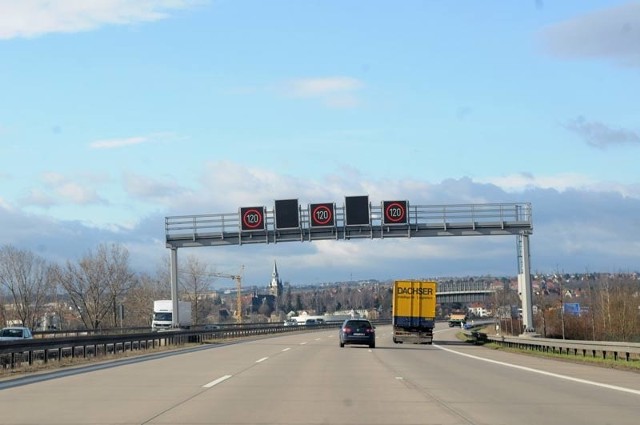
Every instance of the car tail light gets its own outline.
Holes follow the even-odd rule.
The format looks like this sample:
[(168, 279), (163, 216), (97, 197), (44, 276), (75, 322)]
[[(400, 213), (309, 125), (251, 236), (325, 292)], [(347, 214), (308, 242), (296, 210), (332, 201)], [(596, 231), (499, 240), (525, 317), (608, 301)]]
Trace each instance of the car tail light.
[(370, 328), (368, 329), (367, 330), (366, 328), (365, 333), (370, 334), (371, 334), (375, 333), (374, 329)]
[(353, 330), (349, 327), (345, 327), (344, 329), (343, 327), (343, 332), (346, 334), (350, 334), (352, 331)]

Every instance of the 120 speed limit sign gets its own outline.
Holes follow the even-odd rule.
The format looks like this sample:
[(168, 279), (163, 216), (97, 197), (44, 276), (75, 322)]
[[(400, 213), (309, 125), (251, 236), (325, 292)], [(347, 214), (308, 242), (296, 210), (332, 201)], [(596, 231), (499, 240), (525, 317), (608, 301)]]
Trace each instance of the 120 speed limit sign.
[(249, 231), (264, 230), (265, 226), (264, 211), (264, 207), (244, 207), (240, 209), (241, 230), (245, 231)]
[(334, 204), (332, 203), (322, 203), (318, 204), (309, 204), (310, 223), (311, 227), (330, 227), (335, 225)]
[(407, 210), (407, 201), (383, 201), (383, 224), (387, 225), (392, 224), (407, 224), (407, 219), (408, 215)]

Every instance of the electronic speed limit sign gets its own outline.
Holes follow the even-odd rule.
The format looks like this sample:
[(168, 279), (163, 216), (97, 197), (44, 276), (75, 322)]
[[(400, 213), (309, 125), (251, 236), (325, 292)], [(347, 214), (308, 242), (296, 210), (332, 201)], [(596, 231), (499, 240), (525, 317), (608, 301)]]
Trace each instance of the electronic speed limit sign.
[(309, 204), (310, 226), (313, 227), (331, 227), (335, 225), (335, 208), (334, 203), (321, 203), (317, 204)]
[(398, 224), (407, 224), (408, 220), (408, 201), (383, 201), (382, 205), (383, 215), (383, 224), (387, 225)]
[(265, 209), (262, 205), (261, 207), (244, 207), (240, 208), (240, 213), (241, 231), (257, 231), (265, 229)]

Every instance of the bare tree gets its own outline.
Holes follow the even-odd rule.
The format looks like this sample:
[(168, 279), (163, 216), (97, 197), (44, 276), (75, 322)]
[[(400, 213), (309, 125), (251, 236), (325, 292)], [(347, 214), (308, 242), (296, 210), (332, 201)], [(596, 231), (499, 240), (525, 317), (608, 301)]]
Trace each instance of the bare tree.
[(609, 279), (605, 279), (604, 281), (600, 283), (600, 287), (599, 291), (600, 299), (599, 299), (601, 315), (601, 325), (604, 338), (607, 340), (611, 337), (611, 331), (610, 327), (611, 321), (611, 314), (610, 310), (611, 304), (610, 300), (611, 290), (611, 285)]
[(609, 301), (611, 305), (609, 309), (612, 319), (610, 329), (611, 339), (618, 341), (631, 341), (635, 335), (637, 335), (639, 321), (639, 303), (637, 293), (639, 285), (631, 283), (622, 278), (617, 278), (613, 280), (613, 285)]
[(115, 244), (110, 245), (112, 246), (100, 245), (97, 253), (101, 261), (106, 264), (108, 289), (111, 300), (112, 318), (112, 326), (117, 328), (119, 315), (118, 308), (127, 294), (137, 282), (135, 278), (135, 273), (130, 270), (129, 261), (129, 253), (123, 246)]
[(188, 256), (185, 268), (180, 275), (180, 282), (182, 287), (188, 298), (192, 303), (192, 309), (194, 313), (194, 325), (201, 324), (209, 312), (204, 310), (206, 303), (201, 302), (204, 296), (209, 291), (211, 282), (210, 274), (207, 265), (203, 263), (195, 256)]
[(284, 293), (284, 297), (280, 297), (281, 299), (281, 303), (280, 307), (282, 311), (286, 314), (293, 310), (293, 300), (291, 286), (288, 282), (285, 285)]
[(591, 332), (590, 336), (592, 340), (597, 340), (596, 327), (596, 316), (597, 318), (596, 310), (598, 307), (597, 297), (595, 296), (595, 292), (593, 287), (592, 280), (591, 276), (589, 276), (587, 281), (588, 285), (588, 296), (589, 310), (588, 315), (584, 317), (590, 320), (591, 328)]
[(258, 309), (258, 313), (266, 317), (270, 316), (274, 310), (269, 304), (265, 298), (262, 303), (259, 307)]
[(3, 288), (0, 284), (0, 325), (6, 324), (7, 322), (6, 306), (5, 295), (5, 288)]
[(44, 315), (47, 298), (51, 293), (52, 286), (49, 277), (49, 271), (50, 267), (45, 260), (29, 251), (21, 250), (11, 246), (5, 246), (0, 251), (0, 283), (7, 291), (17, 317), (24, 325), (34, 329)]
[(146, 274), (139, 274), (136, 279), (137, 283), (129, 290), (127, 291), (126, 296), (123, 302), (124, 306), (124, 327), (139, 327), (150, 326), (150, 322), (153, 314), (153, 301), (157, 300), (170, 298), (170, 292), (169, 285), (162, 275), (151, 276)]
[(129, 288), (133, 281), (133, 274), (129, 271), (128, 256), (126, 249), (116, 245), (109, 247), (102, 243), (95, 254), (90, 251), (76, 265), (68, 260), (64, 267), (57, 267), (54, 274), (56, 282), (65, 290), (85, 326), (90, 329), (96, 329), (102, 327), (105, 319), (111, 312), (112, 326), (115, 321), (115, 305), (124, 295)]

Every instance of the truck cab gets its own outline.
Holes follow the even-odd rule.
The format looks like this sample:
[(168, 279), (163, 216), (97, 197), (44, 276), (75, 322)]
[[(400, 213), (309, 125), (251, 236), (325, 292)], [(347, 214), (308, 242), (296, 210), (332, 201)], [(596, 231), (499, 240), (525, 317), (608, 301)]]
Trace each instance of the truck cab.
[[(174, 328), (173, 307), (173, 300), (156, 300), (154, 303), (154, 307), (152, 321), (151, 325), (153, 330), (166, 330)], [(191, 303), (186, 301), (178, 301), (178, 314), (177, 327), (187, 329), (191, 327), (192, 323), (192, 318)]]

